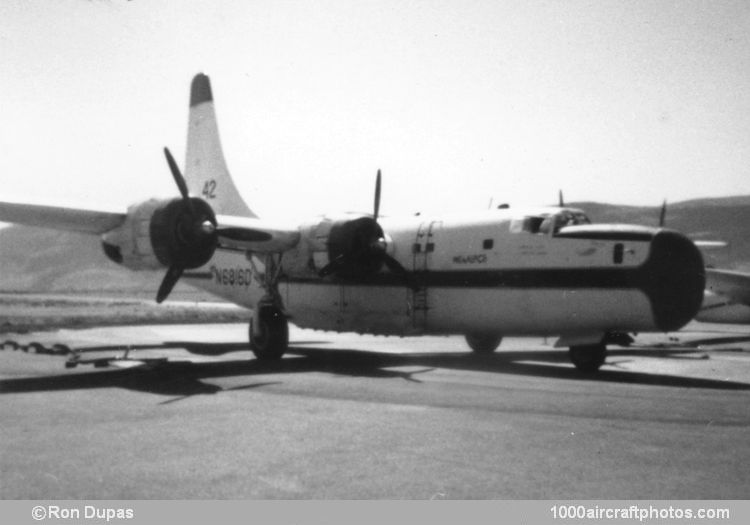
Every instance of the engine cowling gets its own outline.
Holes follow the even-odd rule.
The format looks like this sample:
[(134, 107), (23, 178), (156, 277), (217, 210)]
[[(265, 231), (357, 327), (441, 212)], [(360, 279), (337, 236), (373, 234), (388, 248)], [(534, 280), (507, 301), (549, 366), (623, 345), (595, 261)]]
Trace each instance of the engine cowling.
[(290, 275), (304, 275), (309, 278), (311, 273), (320, 277), (331, 276), (350, 281), (366, 280), (386, 267), (392, 273), (402, 276), (404, 284), (412, 285), (406, 270), (393, 256), (394, 247), (390, 238), (383, 230), (374, 217), (366, 216), (349, 217), (343, 218), (323, 218), (300, 228), (304, 248), (298, 252), (297, 257), (287, 258), (285, 265), (285, 272)]
[(369, 217), (361, 217), (356, 219), (334, 222), (328, 234), (327, 249), (329, 264), (320, 270), (323, 275), (334, 274), (343, 278), (361, 278), (379, 272), (383, 266), (387, 255), (385, 238), (383, 230), (375, 220)]
[(103, 249), (108, 258), (133, 270), (153, 270), (167, 268), (178, 265), (184, 268), (198, 268), (210, 260), (217, 246), (216, 217), (210, 205), (200, 198), (190, 197), (193, 212), (188, 210), (186, 202), (182, 198), (168, 199), (153, 199), (130, 206), (125, 221), (120, 227), (105, 234), (102, 238)]

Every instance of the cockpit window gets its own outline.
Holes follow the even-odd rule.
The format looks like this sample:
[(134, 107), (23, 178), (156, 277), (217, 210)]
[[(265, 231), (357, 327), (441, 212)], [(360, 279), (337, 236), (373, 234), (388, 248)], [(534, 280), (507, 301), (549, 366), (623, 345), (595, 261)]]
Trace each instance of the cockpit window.
[(587, 216), (582, 212), (578, 211), (564, 210), (557, 214), (558, 218), (559, 225), (556, 231), (561, 227), (565, 226), (569, 226), (586, 224), (590, 224), (591, 222)]
[(523, 233), (521, 232), (536, 234), (534, 233), (539, 233), (540, 227), (545, 218), (542, 216), (528, 216), (520, 219), (512, 219), (510, 225), (510, 232), (513, 233)]
[(542, 214), (534, 216), (528, 216), (521, 218), (511, 220), (510, 225), (510, 233), (548, 234), (556, 234), (562, 227), (586, 224), (592, 223), (582, 211), (563, 210), (553, 214)]

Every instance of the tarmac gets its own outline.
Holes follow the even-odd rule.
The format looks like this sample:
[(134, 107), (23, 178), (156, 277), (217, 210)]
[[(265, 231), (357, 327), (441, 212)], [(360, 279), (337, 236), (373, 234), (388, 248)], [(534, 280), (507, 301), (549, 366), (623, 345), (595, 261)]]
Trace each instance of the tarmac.
[[(290, 329), (290, 351), (279, 363), (259, 363), (247, 349), (247, 326), (238, 324), (109, 327), (3, 336), (22, 348), (12, 351), (10, 342), (0, 355), (0, 499), (746, 499), (750, 491), (750, 327), (692, 325), (682, 333), (638, 336), (634, 347), (611, 347), (606, 363), (597, 375), (588, 378), (572, 368), (565, 350), (552, 348), (553, 339), (508, 338), (493, 356), (473, 356), (461, 337), (386, 338)], [(66, 370), (66, 356), (27, 352), (32, 341), (45, 351), (57, 343), (79, 352), (82, 358), (136, 357), (146, 365), (119, 360), (106, 369), (83, 364)]]

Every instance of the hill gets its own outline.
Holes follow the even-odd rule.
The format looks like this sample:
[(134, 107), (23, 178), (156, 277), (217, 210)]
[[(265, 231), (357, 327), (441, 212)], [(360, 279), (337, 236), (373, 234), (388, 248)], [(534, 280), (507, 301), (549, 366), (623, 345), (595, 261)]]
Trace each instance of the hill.
[[(165, 272), (132, 272), (112, 262), (104, 255), (98, 237), (24, 226), (10, 226), (0, 230), (0, 292), (69, 293), (79, 292), (104, 296), (122, 294), (141, 297), (154, 297)], [(191, 300), (200, 300), (212, 297), (204, 292), (198, 292), (191, 287), (180, 283), (173, 293), (173, 297)]]

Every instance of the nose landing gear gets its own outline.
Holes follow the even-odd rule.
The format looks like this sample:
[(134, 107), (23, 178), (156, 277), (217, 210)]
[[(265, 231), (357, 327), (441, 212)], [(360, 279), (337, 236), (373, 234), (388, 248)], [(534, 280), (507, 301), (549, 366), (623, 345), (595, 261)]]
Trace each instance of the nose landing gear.
[(606, 343), (597, 343), (595, 344), (569, 346), (569, 354), (570, 360), (579, 371), (586, 374), (594, 374), (604, 364), (606, 357)]

